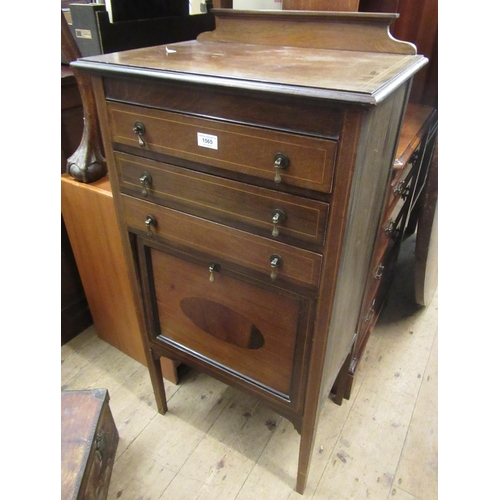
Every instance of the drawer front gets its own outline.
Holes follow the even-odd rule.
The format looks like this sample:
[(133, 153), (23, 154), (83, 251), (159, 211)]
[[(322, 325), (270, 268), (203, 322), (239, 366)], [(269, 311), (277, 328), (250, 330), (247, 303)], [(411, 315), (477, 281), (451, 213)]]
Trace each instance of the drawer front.
[[(281, 260), (276, 269), (276, 283), (285, 280), (304, 286), (316, 288), (319, 284), (322, 256), (316, 253), (294, 247), (280, 242), (276, 242), (235, 229), (189, 215), (164, 207), (130, 197), (122, 194), (122, 200), (125, 219), (130, 230), (142, 236), (160, 240), (174, 246), (193, 249), (205, 255), (210, 255), (215, 264), (228, 263), (268, 275), (270, 282), (273, 269), (271, 265), (271, 256), (277, 255)], [(152, 218), (152, 222), (145, 224), (148, 217)], [(209, 273), (207, 265), (207, 280)]]
[(150, 271), (153, 279), (148, 282), (154, 292), (157, 323), (153, 336), (191, 357), (234, 375), (276, 395), (292, 400), (294, 366), (300, 366), (297, 357), (301, 357), (303, 338), (309, 313), (306, 303), (298, 296), (286, 296), (231, 277), (223, 272), (217, 273), (213, 282), (209, 281), (208, 274), (203, 266), (171, 255), (151, 247), (150, 252)]
[(385, 302), (390, 284), (394, 275), (394, 269), (397, 258), (397, 249), (395, 245), (390, 245), (381, 260), (374, 266), (369, 277), (365, 291), (358, 328), (358, 337), (356, 342), (355, 357), (359, 360), (368, 338), (375, 325), (382, 308)]
[[(116, 103), (110, 103), (108, 108), (113, 142), (143, 149), (268, 180), (273, 181), (278, 171), (281, 183), (324, 192), (331, 192), (335, 157), (337, 145), (336, 141), (309, 137), (222, 122), (151, 109), (147, 109)], [(275, 161), (278, 154), (286, 155), (278, 164), (287, 168), (275, 169)], [(133, 131), (137, 122), (142, 123), (142, 131), (139, 135)]]
[[(328, 212), (328, 204), (217, 177), (150, 160), (138, 158), (116, 152), (115, 156), (121, 191), (125, 193), (192, 214), (278, 240), (294, 243), (307, 242), (322, 245), (324, 241), (325, 229)], [(273, 225), (273, 216), (277, 216), (277, 223)]]

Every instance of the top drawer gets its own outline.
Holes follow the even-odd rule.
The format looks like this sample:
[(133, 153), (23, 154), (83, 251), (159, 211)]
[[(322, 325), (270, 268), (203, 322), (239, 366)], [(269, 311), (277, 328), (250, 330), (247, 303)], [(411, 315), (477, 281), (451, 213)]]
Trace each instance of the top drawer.
[[(143, 148), (147, 150), (273, 181), (278, 173), (282, 183), (327, 193), (331, 192), (337, 143), (335, 141), (304, 136), (199, 118), (170, 112), (143, 108), (117, 103), (109, 103), (109, 114), (112, 140), (114, 143)], [(142, 130), (140, 134), (133, 131), (137, 123)]]

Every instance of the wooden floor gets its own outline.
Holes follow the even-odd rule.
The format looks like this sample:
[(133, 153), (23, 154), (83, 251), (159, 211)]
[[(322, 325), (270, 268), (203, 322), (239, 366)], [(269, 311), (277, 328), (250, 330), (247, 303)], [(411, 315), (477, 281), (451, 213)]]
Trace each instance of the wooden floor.
[(340, 407), (328, 400), (322, 411), (307, 488), (303, 497), (294, 491), (299, 442), (299, 436), (290, 423), (255, 400), (205, 375), (186, 370), (177, 386), (165, 381), (170, 412), (163, 416), (157, 413), (147, 369), (97, 337), (93, 326), (62, 347), (62, 389), (107, 388), (110, 394), (110, 404), (120, 437), (108, 498), (121, 500), (268, 499), (358, 499), (431, 500), (437, 498), (438, 473), (437, 428), (437, 292), (431, 305), (423, 309), (413, 302), (413, 257), (414, 239), (410, 237), (405, 243), (389, 300), (368, 343), (351, 398)]

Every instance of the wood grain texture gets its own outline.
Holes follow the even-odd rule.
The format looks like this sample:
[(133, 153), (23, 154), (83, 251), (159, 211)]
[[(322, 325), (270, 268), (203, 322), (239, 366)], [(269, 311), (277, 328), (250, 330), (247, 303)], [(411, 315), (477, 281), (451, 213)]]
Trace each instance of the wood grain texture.
[(62, 392), (61, 397), (61, 494), (63, 499), (73, 499), (82, 500), (88, 498), (106, 498), (108, 490), (119, 437), (109, 406), (109, 395), (106, 389), (95, 389), (87, 391), (76, 391)]
[[(106, 175), (107, 169), (105, 158), (101, 155), (101, 141), (97, 114), (97, 110), (95, 97), (92, 91), (91, 78), (89, 75), (74, 68), (74, 73), (78, 86), (82, 102), (84, 119), (83, 126), (83, 131), (80, 143), (77, 149), (67, 160), (67, 172), (74, 178), (81, 182), (87, 183), (95, 181)], [(71, 32), (63, 12), (61, 10), (61, 49), (63, 53), (68, 61), (74, 61), (81, 56), (80, 52)]]
[(282, 7), (283, 10), (295, 10), (318, 11), (332, 11), (355, 12), (358, 10), (359, 0), (283, 0)]
[[(437, 293), (430, 307), (422, 308), (414, 305), (412, 284), (415, 237), (404, 241), (396, 280), (386, 308), (371, 337), (350, 400), (338, 406), (327, 400), (320, 415), (307, 490), (303, 496), (293, 491), (297, 466), (297, 454), (300, 438), (291, 423), (259, 401), (202, 373), (191, 372), (176, 386), (166, 381), (170, 412), (167, 416), (157, 414), (147, 368), (100, 340), (92, 327), (61, 348), (64, 371), (61, 382), (69, 388), (83, 384), (98, 387), (100, 382), (110, 387), (110, 405), (121, 436), (107, 498), (136, 500), (140, 497), (170, 499), (216, 498), (222, 500), (286, 499), (291, 500), (308, 499), (324, 500), (332, 498), (382, 498), (408, 500), (437, 499), (437, 471), (429, 465), (437, 461), (437, 432), (431, 433), (429, 423), (437, 419), (437, 403), (432, 395), (438, 359), (436, 355), (438, 315), (438, 297)], [(397, 404), (402, 393), (406, 393), (403, 407)]]
[[(153, 77), (161, 81), (172, 81), (212, 85), (249, 90), (255, 88), (268, 92), (336, 100), (374, 104), (382, 100), (395, 88), (427, 63), (427, 59), (416, 54), (414, 48), (410, 53), (398, 54), (361, 50), (335, 50), (324, 48), (254, 44), (251, 39), (233, 43), (226, 41), (196, 41), (180, 42), (169, 47), (176, 52), (165, 56), (165, 45), (84, 58), (71, 65), (76, 68), (89, 71), (102, 69), (109, 75), (126, 74), (139, 79), (152, 72)], [(272, 20), (262, 29), (272, 33)], [(361, 33), (355, 33), (352, 40), (359, 40)], [(236, 26), (235, 31), (242, 33), (241, 26)], [(329, 29), (324, 36), (331, 37)], [(277, 41), (283, 41), (277, 33)]]
[[(326, 223), (328, 212), (328, 204), (307, 198), (295, 196), (194, 171), (187, 170), (176, 166), (120, 153), (115, 154), (122, 192), (158, 204), (240, 229), (244, 229), (276, 241), (291, 242), (296, 244), (311, 243), (321, 246), (324, 241)], [(282, 210), (286, 218), (277, 225), (279, 235), (273, 235), (273, 214), (276, 209)], [(151, 176), (151, 184), (144, 193), (140, 180), (145, 171)]]
[[(113, 103), (108, 106), (109, 120), (112, 131), (112, 139), (115, 143), (138, 147), (139, 143), (133, 128), (136, 122), (142, 123), (145, 129), (142, 139), (145, 144), (142, 149), (221, 168), (273, 181), (275, 177), (275, 155), (280, 152), (289, 158), (289, 166), (280, 171), (282, 183), (330, 193), (334, 170), (334, 164), (337, 142), (230, 124), (226, 122), (201, 119), (183, 115), (155, 110), (138, 109), (134, 106)], [(215, 138), (216, 147), (208, 148), (200, 145), (199, 133)]]
[[(194, 265), (153, 250), (151, 254), (154, 284), (161, 334), (165, 338), (193, 351), (198, 354), (280, 392), (289, 397), (291, 393), (294, 361), (298, 335), (305, 332), (299, 332), (299, 317), (302, 302), (248, 285), (219, 272), (215, 273), (214, 281), (210, 283), (208, 269)], [(253, 348), (244, 346), (245, 339), (252, 329), (259, 332), (259, 343)]]
[[(101, 338), (143, 364), (146, 363), (141, 340), (136, 310), (133, 303), (120, 238), (109, 181), (106, 177), (89, 184), (77, 182), (67, 174), (61, 176), (61, 204), (62, 212), (94, 323)], [(168, 360), (162, 361), (165, 378), (175, 383), (177, 379), (176, 367)]]
[[(129, 239), (128, 270), (136, 272), (137, 304), (143, 296), (143, 339), (159, 413), (167, 411), (167, 401), (157, 361), (163, 356), (181, 361), (261, 400), (291, 422), (300, 435), (296, 491), (304, 494), (321, 410), (340, 371), (344, 380), (354, 342), (364, 288), (391, 178), (397, 139), (412, 75), (425, 62), (409, 45), (395, 42), (386, 30), (394, 16), (338, 15), (294, 12), (283, 14), (221, 12), (217, 30), (194, 41), (165, 47), (156, 47), (84, 60), (77, 66), (105, 77), (104, 83), (95, 78), (100, 114), (103, 118), (106, 150), (110, 152), (110, 173), (125, 246)], [(190, 170), (221, 178), (226, 189), (233, 180), (272, 190), (274, 164), (268, 173), (267, 158), (277, 148), (292, 148), (290, 165), (276, 191), (303, 195), (330, 205), (323, 254), (246, 232), (229, 220), (220, 223), (186, 213), (180, 206), (175, 209), (122, 193), (116, 161), (123, 153), (169, 163), (189, 175)], [(278, 109), (287, 99), (290, 107), (314, 100), (318, 103), (333, 100), (328, 106), (339, 132), (338, 142), (326, 139), (332, 130), (315, 138), (311, 127), (291, 133), (280, 130), (279, 120), (269, 119), (263, 105), (231, 122), (225, 116), (235, 117), (236, 99), (244, 109), (246, 94), (257, 102), (262, 95)], [(162, 99), (162, 94), (173, 85), (187, 84), (190, 91), (217, 87), (220, 96), (230, 94), (228, 115), (206, 118), (215, 110), (212, 103), (205, 107), (199, 98), (177, 110), (178, 96)], [(106, 100), (105, 84), (119, 79), (112, 92), (124, 99), (126, 82), (150, 82), (132, 85), (133, 106)], [(270, 275), (270, 253), (283, 258), (275, 282)], [(197, 131), (213, 136), (212, 147), (198, 150)], [(132, 130), (139, 118), (145, 126), (139, 137)], [(143, 87), (148, 91), (137, 106), (137, 91)], [(271, 357), (263, 357), (267, 341), (273, 345)], [(296, 308), (302, 296), (303, 314)], [(276, 300), (280, 314), (276, 315), (273, 306)], [(183, 197), (192, 203), (195, 194)], [(223, 199), (216, 204), (226, 210)]]
[(399, 139), (394, 165), (394, 169), (399, 169), (404, 168), (418, 145), (422, 140), (430, 125), (436, 118), (437, 113), (435, 109), (430, 106), (424, 105), (418, 105), (413, 103), (409, 103), (406, 110), (403, 125)]
[[(276, 95), (262, 94), (257, 95), (234, 87), (230, 88), (203, 85), (199, 82), (151, 81), (144, 79), (129, 79), (117, 75), (104, 78), (106, 97), (110, 100), (127, 103), (151, 106), (157, 109), (180, 112), (204, 118), (222, 119), (232, 123), (270, 128), (287, 132), (298, 132), (302, 134), (337, 140), (342, 126), (342, 111), (337, 103), (307, 99), (296, 98), (292, 106), (288, 99)], [(241, 105), (242, 100), (246, 105)]]
[[(394, 53), (401, 54), (416, 54), (415, 46), (409, 43), (398, 41), (389, 35), (388, 28), (397, 15), (391, 14), (374, 14), (339, 12), (332, 14), (311, 12), (295, 12), (251, 11), (241, 12), (220, 9), (211, 11), (216, 15), (216, 31), (199, 34), (198, 40), (205, 40), (238, 43), (246, 43), (328, 49)], [(252, 31), (240, 29), (252, 23)]]
[[(287, 281), (316, 289), (319, 283), (322, 259), (322, 255), (299, 248), (273, 241), (231, 228), (210, 222), (122, 194), (123, 211), (130, 231), (152, 240), (195, 250), (207, 256), (207, 269), (211, 261), (221, 264), (234, 264), (257, 272), (269, 282), (273, 282), (270, 277), (271, 271), (270, 256), (276, 254), (282, 257), (283, 265), (279, 268), (276, 283)], [(149, 214), (157, 221), (157, 225), (151, 228), (152, 236), (148, 235), (145, 220)]]

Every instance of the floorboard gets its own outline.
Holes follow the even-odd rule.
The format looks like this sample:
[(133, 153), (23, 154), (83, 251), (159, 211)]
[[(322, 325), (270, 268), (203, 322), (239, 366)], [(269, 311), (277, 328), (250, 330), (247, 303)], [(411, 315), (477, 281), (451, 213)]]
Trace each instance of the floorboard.
[(177, 386), (165, 380), (169, 411), (164, 417), (157, 413), (148, 372), (144, 366), (99, 339), (93, 325), (61, 348), (61, 385), (63, 390), (104, 387), (109, 390), (111, 410), (120, 435), (120, 439), (107, 499), (134, 500), (239, 500), (360, 499), (437, 500), (437, 364), (437, 334), (438, 296), (424, 309), (413, 301), (413, 250), (415, 241), (413, 237), (405, 242), (388, 302), (368, 343), (350, 400), (338, 406), (327, 400), (320, 419), (307, 489), (303, 496), (294, 491), (298, 455), (299, 437), (291, 424), (258, 401), (206, 375), (186, 370)]

